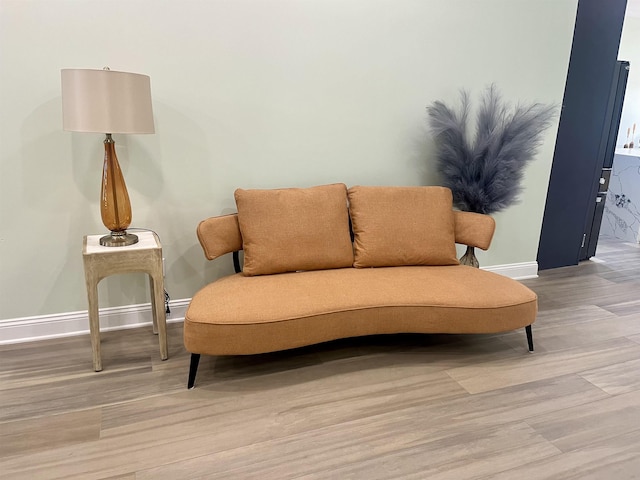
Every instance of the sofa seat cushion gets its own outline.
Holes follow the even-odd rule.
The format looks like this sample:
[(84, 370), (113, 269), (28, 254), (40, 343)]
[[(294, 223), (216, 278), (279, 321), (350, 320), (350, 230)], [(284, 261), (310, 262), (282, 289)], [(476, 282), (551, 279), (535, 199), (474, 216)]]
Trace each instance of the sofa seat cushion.
[(239, 274), (222, 278), (206, 286), (194, 296), (185, 315), (184, 332), (185, 347), (192, 353), (216, 355), (256, 354), (298, 347), (341, 338), (377, 334), (400, 333), (492, 333), (511, 330), (533, 324), (537, 311), (537, 298), (534, 292), (515, 280), (490, 272), (462, 265), (452, 266), (418, 266), (358, 269), (351, 268), (288, 273), (275, 275), (249, 277)]

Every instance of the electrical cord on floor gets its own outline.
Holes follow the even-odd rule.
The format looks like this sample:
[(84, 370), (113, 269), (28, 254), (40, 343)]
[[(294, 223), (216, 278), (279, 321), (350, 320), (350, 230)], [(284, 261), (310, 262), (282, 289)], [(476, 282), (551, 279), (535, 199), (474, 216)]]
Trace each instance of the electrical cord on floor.
[[(171, 313), (169, 304), (170, 300), (170, 296), (165, 287), (164, 291), (165, 303), (165, 310), (166, 314), (170, 314)], [(160, 239), (160, 237), (157, 232), (151, 229), (145, 228), (130, 227), (126, 230), (137, 231), (141, 231), (150, 232), (154, 234)], [(163, 261), (164, 263), (164, 258)]]

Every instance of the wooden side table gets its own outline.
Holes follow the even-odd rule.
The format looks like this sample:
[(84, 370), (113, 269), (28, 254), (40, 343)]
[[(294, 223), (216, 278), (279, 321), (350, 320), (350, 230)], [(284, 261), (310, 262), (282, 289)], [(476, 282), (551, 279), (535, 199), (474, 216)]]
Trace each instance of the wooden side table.
[(100, 235), (90, 235), (84, 237), (83, 246), (83, 260), (88, 299), (90, 332), (93, 354), (93, 364), (95, 372), (102, 371), (98, 298), (98, 290), (97, 286), (100, 280), (110, 275), (134, 272), (143, 272), (149, 274), (149, 280), (153, 318), (153, 332), (159, 336), (160, 354), (162, 360), (166, 360), (168, 356), (164, 294), (162, 249), (159, 239), (155, 233), (149, 232), (142, 232), (137, 234), (139, 238), (138, 243), (124, 247), (104, 247), (99, 244)]

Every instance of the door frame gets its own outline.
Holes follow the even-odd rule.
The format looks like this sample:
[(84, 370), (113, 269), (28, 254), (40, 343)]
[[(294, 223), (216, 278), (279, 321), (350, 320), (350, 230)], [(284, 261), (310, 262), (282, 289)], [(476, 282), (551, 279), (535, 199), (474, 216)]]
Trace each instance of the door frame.
[(539, 270), (578, 264), (587, 224), (591, 225), (588, 216), (594, 200), (593, 189), (599, 180), (602, 168), (601, 160), (598, 156), (608, 108), (610, 92), (623, 26), (627, 0), (579, 0), (570, 59), (543, 219), (537, 258)]

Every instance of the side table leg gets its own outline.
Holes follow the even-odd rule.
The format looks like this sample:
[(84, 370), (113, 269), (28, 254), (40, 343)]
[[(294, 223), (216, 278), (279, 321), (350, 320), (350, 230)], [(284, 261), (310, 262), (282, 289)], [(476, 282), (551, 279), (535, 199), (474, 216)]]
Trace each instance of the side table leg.
[(149, 274), (149, 282), (150, 292), (152, 307), (153, 333), (158, 335), (158, 315), (156, 305), (157, 300), (154, 286), (154, 282), (153, 275)]
[(93, 365), (96, 372), (102, 371), (100, 335), (98, 300), (97, 280), (89, 275), (86, 280), (88, 299), (88, 310), (90, 334), (93, 356)]
[(164, 293), (162, 272), (161, 270), (150, 276), (151, 277), (153, 298), (152, 299), (152, 309), (155, 321), (157, 325), (159, 345), (160, 345), (160, 355), (162, 360), (166, 360), (168, 357), (168, 352), (166, 328), (166, 315), (164, 307)]

